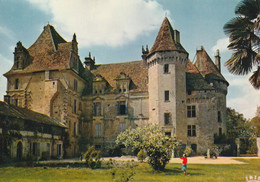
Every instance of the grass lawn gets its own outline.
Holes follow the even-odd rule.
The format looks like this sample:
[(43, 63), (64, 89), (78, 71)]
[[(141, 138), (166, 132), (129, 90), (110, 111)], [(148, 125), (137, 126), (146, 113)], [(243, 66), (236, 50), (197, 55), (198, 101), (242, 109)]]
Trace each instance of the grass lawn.
[[(224, 164), (215, 165), (211, 164), (188, 164), (188, 172), (192, 175), (188, 176), (184, 176), (181, 170), (181, 164), (168, 164), (164, 172), (157, 172), (153, 171), (147, 163), (140, 163), (135, 169), (135, 175), (133, 181), (152, 182), (158, 181), (167, 182), (178, 181), (183, 182), (196, 181), (207, 181), (209, 182), (218, 181), (222, 182), (245, 181), (245, 177), (251, 175), (255, 175), (260, 176), (260, 159), (244, 159), (239, 161), (247, 162), (244, 164), (234, 164), (230, 165)], [(94, 170), (86, 168), (67, 168), (51, 167), (47, 167), (47, 169), (43, 167), (22, 167), (4, 166), (0, 166), (0, 182), (22, 182), (26, 181), (49, 182), (55, 181), (56, 182), (87, 181), (91, 182), (97, 181), (108, 182), (112, 181), (111, 169), (96, 169)]]

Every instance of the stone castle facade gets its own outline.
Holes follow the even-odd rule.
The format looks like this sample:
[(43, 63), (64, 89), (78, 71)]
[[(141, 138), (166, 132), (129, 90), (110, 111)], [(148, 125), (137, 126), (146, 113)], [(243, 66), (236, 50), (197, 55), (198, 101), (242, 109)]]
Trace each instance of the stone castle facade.
[(113, 147), (116, 136), (127, 128), (141, 127), (147, 124), (154, 123), (164, 130), (166, 135), (173, 137), (185, 144), (191, 146), (195, 153), (205, 152), (214, 142), (214, 134), (221, 135), (226, 132), (226, 98), (228, 83), (222, 75), (220, 69), (220, 57), (218, 51), (215, 57), (215, 65), (212, 61), (203, 47), (195, 53), (197, 58), (194, 64), (189, 60), (187, 51), (182, 46), (180, 42), (180, 33), (172, 28), (169, 20), (165, 17), (154, 44), (151, 49), (142, 49), (142, 60), (115, 64), (95, 64), (95, 59), (90, 56), (86, 57), (83, 65), (79, 57), (76, 37), (75, 33), (71, 42), (65, 41), (56, 31), (53, 26), (48, 24), (34, 44), (27, 49), (18, 41), (14, 54), (14, 66), (4, 75), (8, 80), (6, 100), (13, 104), (23, 107), (57, 118), (67, 125), (70, 138), (70, 147), (66, 149), (68, 156), (77, 156), (88, 145), (93, 145), (104, 152)]

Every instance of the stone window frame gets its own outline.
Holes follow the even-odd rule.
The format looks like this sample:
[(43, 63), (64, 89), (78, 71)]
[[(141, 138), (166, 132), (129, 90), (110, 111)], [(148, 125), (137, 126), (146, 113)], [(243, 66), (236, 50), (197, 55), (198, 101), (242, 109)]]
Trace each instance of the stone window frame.
[(164, 100), (165, 102), (169, 102), (170, 100), (170, 94), (169, 90), (165, 90), (164, 93)]
[(76, 115), (77, 111), (77, 101), (78, 100), (74, 99), (73, 106), (73, 113), (75, 113)]
[(219, 131), (219, 136), (222, 136), (223, 134), (222, 128), (220, 126)]
[(194, 105), (190, 105), (188, 106), (187, 107), (187, 118), (195, 118), (196, 116), (196, 106)]
[(222, 120), (221, 115), (221, 111), (218, 111), (217, 116), (218, 114), (218, 122), (220, 122), (221, 124)]
[(190, 137), (196, 137), (197, 135), (196, 129), (196, 125), (187, 125), (187, 136)]
[(169, 64), (164, 64), (163, 68), (164, 74), (169, 74), (170, 73), (169, 70)]
[(92, 105), (93, 109), (93, 114), (92, 112), (93, 116), (102, 116), (102, 103), (100, 102), (93, 102), (93, 107)]
[(76, 137), (78, 132), (78, 130), (77, 125), (78, 127), (77, 122), (74, 122), (73, 129), (73, 136)]
[(77, 92), (78, 88), (78, 82), (75, 78), (74, 81), (73, 90)]
[(102, 128), (101, 123), (96, 123), (95, 126), (95, 137), (100, 137), (103, 135), (101, 134)]
[(120, 132), (124, 132), (126, 129), (126, 122), (120, 122), (119, 126), (120, 128)]
[(17, 77), (15, 80), (14, 89), (17, 89), (15, 90), (19, 89), (19, 79)]
[(127, 113), (127, 101), (125, 100), (119, 100), (121, 101), (117, 101), (117, 115), (122, 116), (123, 115), (127, 115), (128, 111)]
[(164, 115), (164, 125), (171, 125), (171, 113), (169, 112), (165, 112)]

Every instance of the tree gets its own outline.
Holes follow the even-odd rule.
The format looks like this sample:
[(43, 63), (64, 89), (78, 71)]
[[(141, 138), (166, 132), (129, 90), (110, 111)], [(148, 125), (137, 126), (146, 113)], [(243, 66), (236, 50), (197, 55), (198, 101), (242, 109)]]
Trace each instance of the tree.
[(251, 119), (251, 122), (254, 127), (254, 131), (256, 136), (259, 137), (260, 137), (260, 116), (255, 116), (255, 117)]
[(117, 137), (116, 144), (122, 143), (127, 147), (131, 147), (133, 151), (134, 150), (136, 149), (141, 150), (145, 150), (148, 156), (148, 162), (153, 169), (158, 170), (163, 170), (170, 159), (170, 155), (176, 143), (175, 139), (170, 138), (167, 136), (165, 136), (164, 132), (155, 125), (150, 125), (143, 127), (139, 127), (136, 129), (128, 129), (124, 132), (120, 133)]
[[(244, 141), (244, 143), (249, 143), (247, 142), (251, 139), (249, 138), (254, 138), (254, 134), (252, 124), (242, 116), (244, 115), (239, 113), (233, 109), (229, 108), (227, 108), (227, 128), (226, 139), (226, 143), (231, 145), (231, 149), (230, 153), (225, 154), (228, 155), (234, 155), (232, 154), (236, 153), (236, 147), (235, 140), (238, 138), (242, 138)], [(240, 149), (241, 151), (241, 153), (246, 153), (247, 149), (248, 151), (251, 146), (247, 145), (241, 145)]]
[(254, 66), (257, 66), (257, 69), (249, 79), (250, 83), (252, 84), (255, 89), (260, 89), (260, 36), (259, 38), (260, 32), (260, 0), (244, 0), (239, 3), (235, 9), (235, 14), (239, 16), (232, 19), (224, 25), (224, 31), (229, 37), (230, 43), (228, 46), (229, 49), (234, 51), (231, 58), (225, 63), (228, 69), (231, 73), (239, 75), (243, 75), (247, 74), (251, 71)]

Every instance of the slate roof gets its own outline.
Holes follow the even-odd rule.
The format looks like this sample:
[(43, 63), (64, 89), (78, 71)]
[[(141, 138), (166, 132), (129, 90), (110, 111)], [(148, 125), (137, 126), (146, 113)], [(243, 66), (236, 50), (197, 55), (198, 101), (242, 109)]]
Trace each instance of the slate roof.
[(130, 92), (147, 92), (148, 90), (147, 85), (148, 71), (147, 66), (143, 65), (143, 61), (134, 61), (130, 62), (120, 63), (108, 64), (96, 65), (95, 68), (91, 72), (95, 75), (99, 74), (100, 75), (107, 81), (112, 88), (112, 89), (116, 89), (116, 79), (118, 75), (120, 75), (121, 72), (126, 74), (131, 80), (134, 88), (130, 89)]
[(65, 128), (67, 127), (58, 120), (59, 119), (52, 118), (48, 116), (25, 108), (21, 108), (13, 105), (12, 104), (8, 104), (2, 101), (0, 101), (0, 115), (5, 116), (11, 117), (24, 119), (25, 120), (29, 120), (36, 123), (45, 124), (60, 127)]
[(220, 72), (209, 56), (203, 47), (203, 45), (200, 50), (197, 50), (196, 55), (196, 60), (194, 64), (195, 66), (201, 74), (206, 80), (210, 81), (210, 79), (223, 81), (227, 83), (228, 83), (221, 73)]
[(162, 24), (157, 36), (155, 42), (148, 55), (149, 56), (156, 52), (165, 51), (178, 51), (187, 53), (185, 49), (182, 46), (182, 45), (174, 40), (174, 31), (167, 17), (165, 17)]
[(213, 90), (215, 89), (211, 86), (209, 84), (203, 77), (200, 73), (192, 73), (186, 72), (186, 90)]

